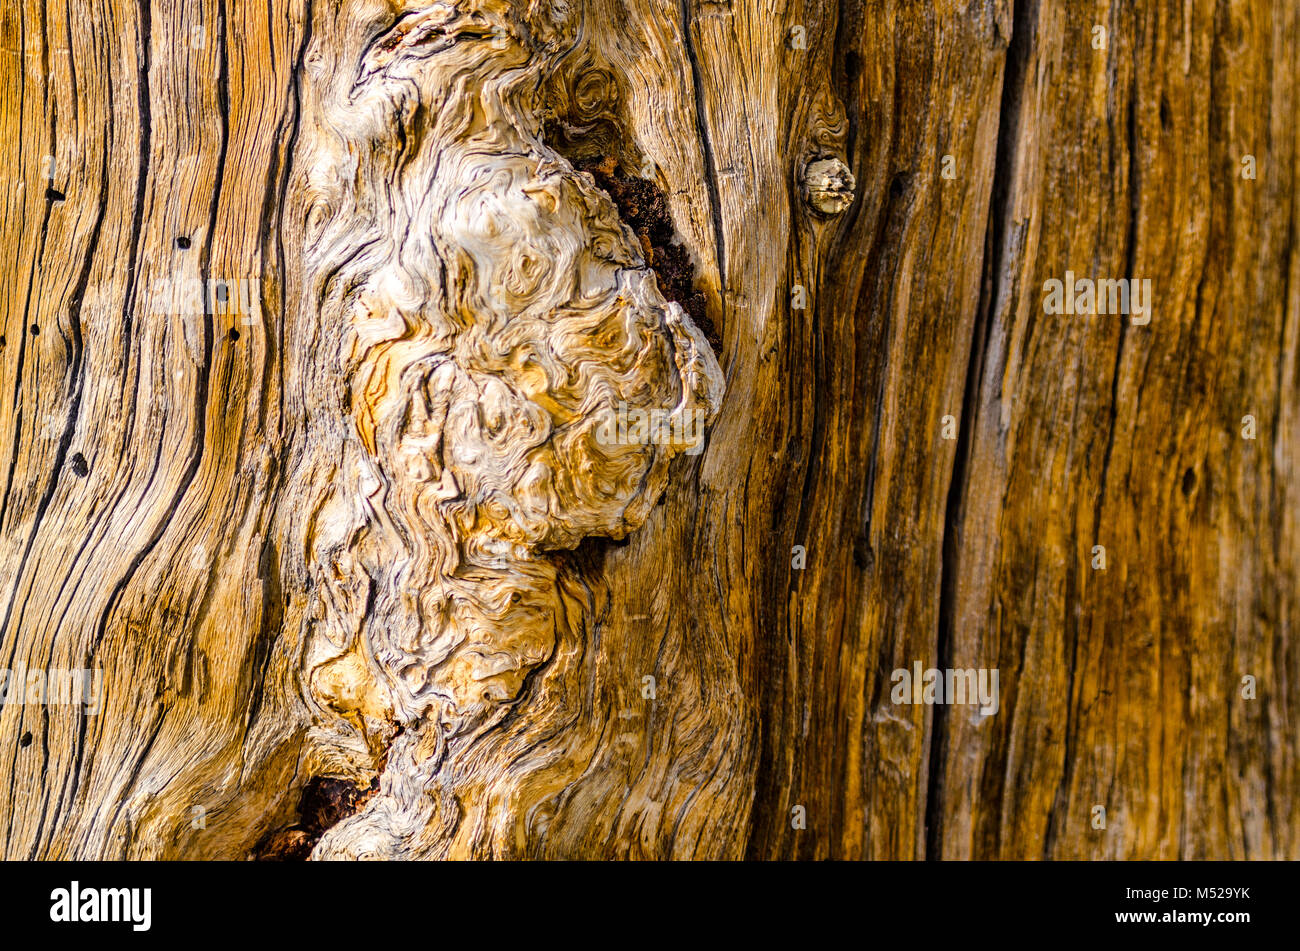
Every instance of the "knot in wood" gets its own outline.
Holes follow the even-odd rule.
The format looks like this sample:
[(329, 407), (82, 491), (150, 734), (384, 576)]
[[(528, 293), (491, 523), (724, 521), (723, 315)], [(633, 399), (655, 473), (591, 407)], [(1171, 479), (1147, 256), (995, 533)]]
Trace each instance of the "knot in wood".
[(805, 201), (814, 209), (824, 215), (838, 215), (851, 205), (854, 197), (855, 178), (844, 162), (837, 158), (831, 157), (810, 161), (804, 170), (802, 183)]

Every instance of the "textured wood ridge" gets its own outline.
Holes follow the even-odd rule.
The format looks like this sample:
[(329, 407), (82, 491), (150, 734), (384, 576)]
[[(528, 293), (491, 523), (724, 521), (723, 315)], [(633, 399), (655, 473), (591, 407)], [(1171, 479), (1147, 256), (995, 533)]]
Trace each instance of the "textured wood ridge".
[[(1300, 650), (1297, 646), (1300, 460), (1299, 12), (1285, 0), (770, 4), (649, 0), (202, 0), (196, 3), (22, 0), (0, 9), (4, 247), (0, 342), (0, 669), (102, 671), (99, 709), (31, 701), (0, 706), (0, 815), (7, 858), (828, 858), (1300, 858)], [(999, 710), (895, 702), (890, 674), (914, 665), (999, 671)], [(1045, 283), (1065, 276), (1150, 280), (1149, 320), (1046, 312)]]

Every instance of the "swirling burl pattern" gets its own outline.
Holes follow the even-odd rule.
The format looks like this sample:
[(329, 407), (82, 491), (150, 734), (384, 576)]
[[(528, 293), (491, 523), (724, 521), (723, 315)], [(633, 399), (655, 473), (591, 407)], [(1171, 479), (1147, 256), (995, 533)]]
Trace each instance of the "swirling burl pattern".
[[(340, 459), (309, 520), (304, 546), (317, 597), (305, 666), (309, 697), (323, 713), (356, 724), (372, 745), (389, 746), (379, 797), (323, 840), (316, 853), (393, 852), (374, 845), (367, 823), (398, 829), (394, 790), (436, 770), (436, 752), (519, 697), (526, 677), (552, 654), (562, 613), (554, 554), (594, 535), (620, 538), (642, 525), (665, 487), (671, 459), (697, 447), (698, 420), (712, 420), (723, 392), (722, 374), (704, 336), (677, 304), (665, 301), (634, 237), (607, 196), (541, 140), (540, 78), (567, 36), (566, 13), (561, 5), (456, 2), (411, 9), (369, 44), (355, 73), (325, 78), (304, 143), (310, 204), (304, 252), (323, 348), (312, 358), (342, 384), (339, 399), (319, 399), (314, 412), (343, 415)], [(652, 438), (610, 438), (615, 417), (644, 413), (669, 423)], [(333, 420), (320, 420), (315, 433), (340, 433)]]

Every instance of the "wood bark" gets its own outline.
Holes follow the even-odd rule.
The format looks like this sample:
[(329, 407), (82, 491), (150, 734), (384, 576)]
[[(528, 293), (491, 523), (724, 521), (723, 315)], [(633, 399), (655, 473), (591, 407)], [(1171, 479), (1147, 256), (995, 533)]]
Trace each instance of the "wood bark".
[[(780, 5), (731, 0), (199, 0), (23, 0), (0, 9), (4, 268), (0, 346), (0, 668), (101, 672), (98, 708), (33, 701), (0, 706), (0, 816), (7, 858), (1300, 858), (1299, 601), (1300, 485), (1299, 12), (1285, 0), (1137, 0), (1126, 2), (820, 0)], [(921, 666), (999, 671), (999, 709), (896, 702), (894, 674)], [(1149, 317), (1047, 313), (1045, 286), (1066, 278), (1150, 280)], [(601, 433), (619, 409), (662, 411), (663, 438), (608, 442)]]

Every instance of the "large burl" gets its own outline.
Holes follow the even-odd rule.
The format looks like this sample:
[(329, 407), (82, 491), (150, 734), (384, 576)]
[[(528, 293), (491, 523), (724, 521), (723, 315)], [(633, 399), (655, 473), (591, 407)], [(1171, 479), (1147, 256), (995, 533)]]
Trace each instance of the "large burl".
[[(314, 857), (419, 855), (409, 842), (450, 812), (439, 771), (450, 747), (489, 730), (521, 695), (528, 675), (551, 658), (561, 630), (574, 625), (556, 554), (591, 536), (621, 537), (641, 526), (666, 485), (668, 462), (693, 445), (721, 399), (722, 377), (708, 343), (677, 304), (664, 301), (636, 241), (608, 197), (541, 140), (540, 79), (571, 37), (564, 3), (459, 2), (376, 8), (370, 36), (358, 39), (350, 71), (308, 58), (303, 96), (300, 226), (308, 284), (297, 295), (315, 327), (316, 351), (297, 358), (310, 452), (296, 474), (316, 504), (298, 514), (300, 543), (314, 603), (305, 623), (304, 692), (315, 710), (318, 769), (381, 769), (379, 791), (360, 812), (327, 832)], [(658, 429), (628, 434), (611, 420), (657, 410)]]

